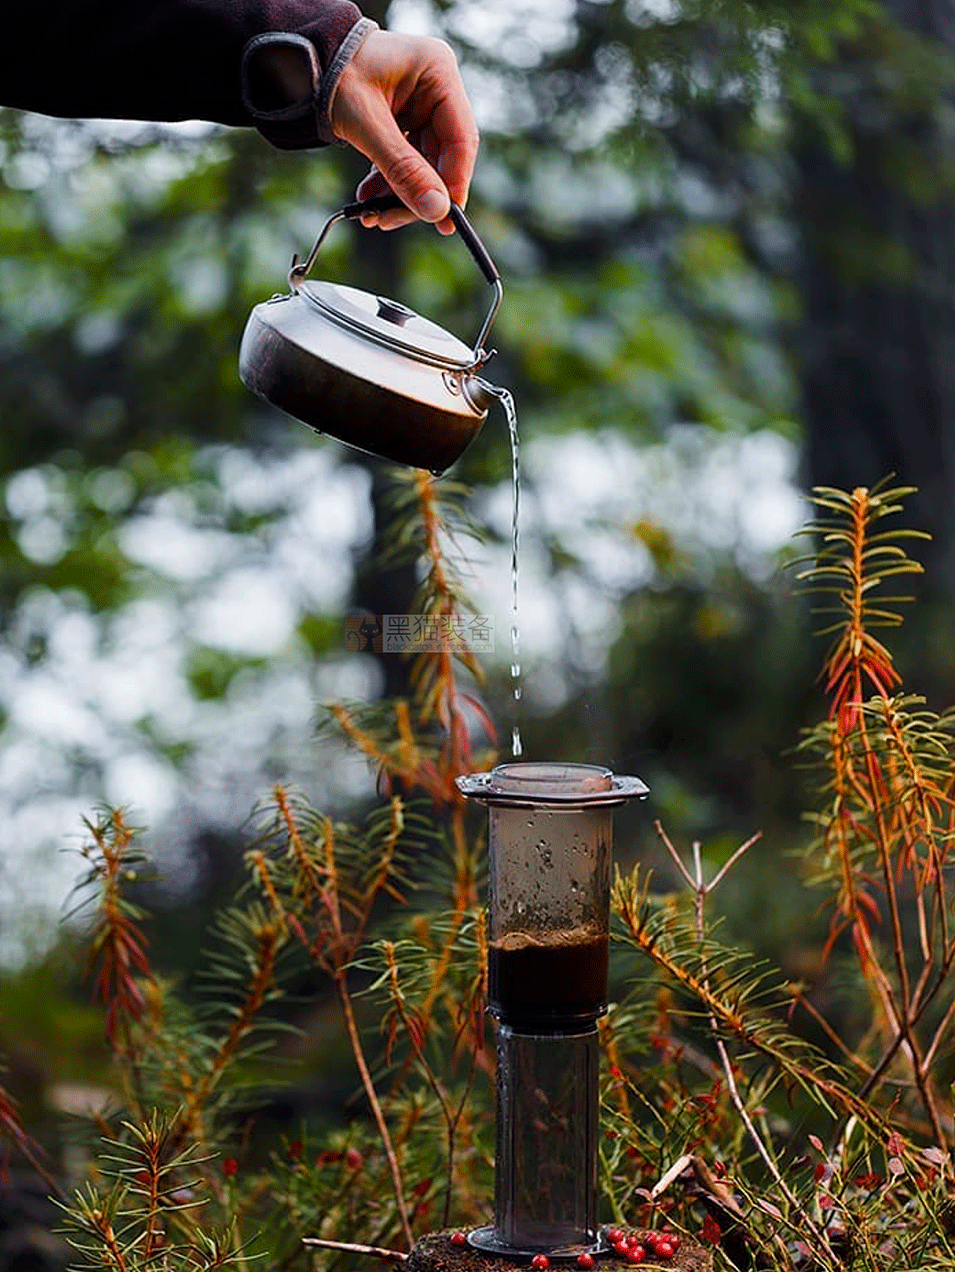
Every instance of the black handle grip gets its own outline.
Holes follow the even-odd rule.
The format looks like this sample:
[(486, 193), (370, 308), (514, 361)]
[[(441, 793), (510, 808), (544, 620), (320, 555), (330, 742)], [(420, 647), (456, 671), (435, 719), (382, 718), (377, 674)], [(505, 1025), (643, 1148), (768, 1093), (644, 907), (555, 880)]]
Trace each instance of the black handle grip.
[(452, 202), (450, 206), (450, 216), (457, 230), (485, 278), (492, 285), (499, 281), (500, 275), (492, 259), (483, 243), (459, 206)]
[(342, 208), (342, 215), (348, 219), (355, 219), (365, 214), (372, 213), (379, 213), (395, 209), (405, 208), (405, 204), (393, 192), (366, 200), (353, 202)]
[[(492, 285), (500, 280), (500, 275), (486, 248), (459, 206), (452, 202), (450, 206), (450, 217), (462, 239), (486, 280)], [(379, 213), (405, 207), (405, 203), (392, 193), (363, 201), (350, 203), (342, 209), (342, 215), (348, 219), (356, 219), (367, 213)]]

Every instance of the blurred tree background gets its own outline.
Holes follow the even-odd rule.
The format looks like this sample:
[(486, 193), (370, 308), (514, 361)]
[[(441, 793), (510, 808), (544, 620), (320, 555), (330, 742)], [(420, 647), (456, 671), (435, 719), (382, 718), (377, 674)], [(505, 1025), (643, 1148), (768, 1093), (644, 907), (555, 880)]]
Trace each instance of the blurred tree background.
[[(727, 922), (798, 975), (806, 917), (785, 854), (800, 830), (802, 790), (788, 754), (817, 710), (815, 621), (782, 568), (809, 484), (871, 484), (891, 472), (922, 489), (910, 518), (934, 535), (925, 601), (901, 655), (934, 698), (955, 688), (952, 656), (955, 261), (951, 5), (845, 0), (746, 5), (739, 0), (571, 0), (482, 5), (400, 0), (365, 11), (396, 29), (445, 34), (460, 56), (484, 137), (469, 212), (506, 285), (488, 375), (516, 395), (524, 476), (521, 567), (524, 754), (605, 763), (648, 780), (654, 802), (618, 835), (622, 853), (655, 860), (652, 815), (720, 860), (756, 828), (766, 831)], [(282, 417), (246, 393), (236, 375), (237, 346), (249, 308), (282, 287), (292, 250), (306, 250), (325, 216), (348, 199), (363, 169), (347, 151), (282, 154), (249, 131), (52, 120), (0, 111), (0, 807), (4, 838), (0, 869), (0, 1043), (23, 1093), (95, 1066), (80, 1004), (51, 1018), (70, 941), (55, 931), (77, 862), (67, 851), (85, 813), (101, 802), (128, 805), (148, 826), (160, 905), (189, 921), (161, 923), (153, 935), (163, 965), (187, 970), (197, 962), (200, 920), (236, 871), (245, 816), (274, 779), (300, 783), (318, 806), (338, 812), (374, 797), (374, 774), (313, 727), (329, 697), (371, 700), (402, 687), (402, 664), (347, 650), (345, 612), (407, 610), (415, 579), (386, 565), (388, 470)], [(345, 226), (330, 237), (315, 272), (394, 296), (469, 339), (485, 308), (484, 284), (461, 245), (419, 228), (389, 236)], [(509, 614), (510, 451), (503, 416), (496, 412), (454, 472), (489, 540), (470, 563), (476, 608), (495, 617), (497, 646), (486, 695), (502, 739), (511, 737)]]

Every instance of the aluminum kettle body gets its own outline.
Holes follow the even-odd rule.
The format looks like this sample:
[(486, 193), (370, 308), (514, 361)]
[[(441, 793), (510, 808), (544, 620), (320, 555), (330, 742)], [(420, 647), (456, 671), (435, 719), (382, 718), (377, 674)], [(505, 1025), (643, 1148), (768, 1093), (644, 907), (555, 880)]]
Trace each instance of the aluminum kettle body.
[(326, 233), (337, 220), (394, 205), (393, 198), (350, 205), (327, 221), (304, 265), (294, 260), (289, 276), (290, 291), (254, 306), (247, 322), (239, 351), (240, 380), (257, 395), (315, 430), (391, 461), (441, 473), (454, 463), (480, 431), (495, 391), (477, 374), (490, 355), (482, 347), (503, 292), (497, 270), (461, 210), (451, 206), (456, 226), (495, 293), (492, 304), (474, 348), (397, 302), (340, 285), (306, 279)]

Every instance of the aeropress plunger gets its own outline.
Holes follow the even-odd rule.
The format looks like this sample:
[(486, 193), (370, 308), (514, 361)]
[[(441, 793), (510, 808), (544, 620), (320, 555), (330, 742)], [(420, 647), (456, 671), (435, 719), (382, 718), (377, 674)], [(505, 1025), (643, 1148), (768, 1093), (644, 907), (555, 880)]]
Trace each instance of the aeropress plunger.
[(598, 766), (552, 763), (506, 763), (489, 772), (459, 777), (458, 786), (466, 796), (488, 805), (490, 858), (488, 958), (489, 1010), (497, 1022), (497, 1091), (494, 1225), (470, 1232), (468, 1242), (478, 1250), (516, 1258), (543, 1252), (556, 1259), (602, 1250), (597, 1213), (598, 1079), (599, 1054), (597, 1020), (606, 1012), (613, 807), (646, 795), (649, 789), (636, 777), (618, 777)]

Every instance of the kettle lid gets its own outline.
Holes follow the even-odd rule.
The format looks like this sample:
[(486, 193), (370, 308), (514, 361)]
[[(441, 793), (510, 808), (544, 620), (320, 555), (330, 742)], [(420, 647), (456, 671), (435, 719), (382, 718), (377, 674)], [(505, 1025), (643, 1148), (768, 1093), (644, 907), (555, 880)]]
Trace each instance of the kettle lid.
[(448, 331), (400, 303), (350, 286), (315, 280), (303, 280), (299, 286), (299, 293), (327, 318), (363, 338), (401, 354), (434, 365), (463, 369), (473, 368), (477, 360), (474, 350)]

